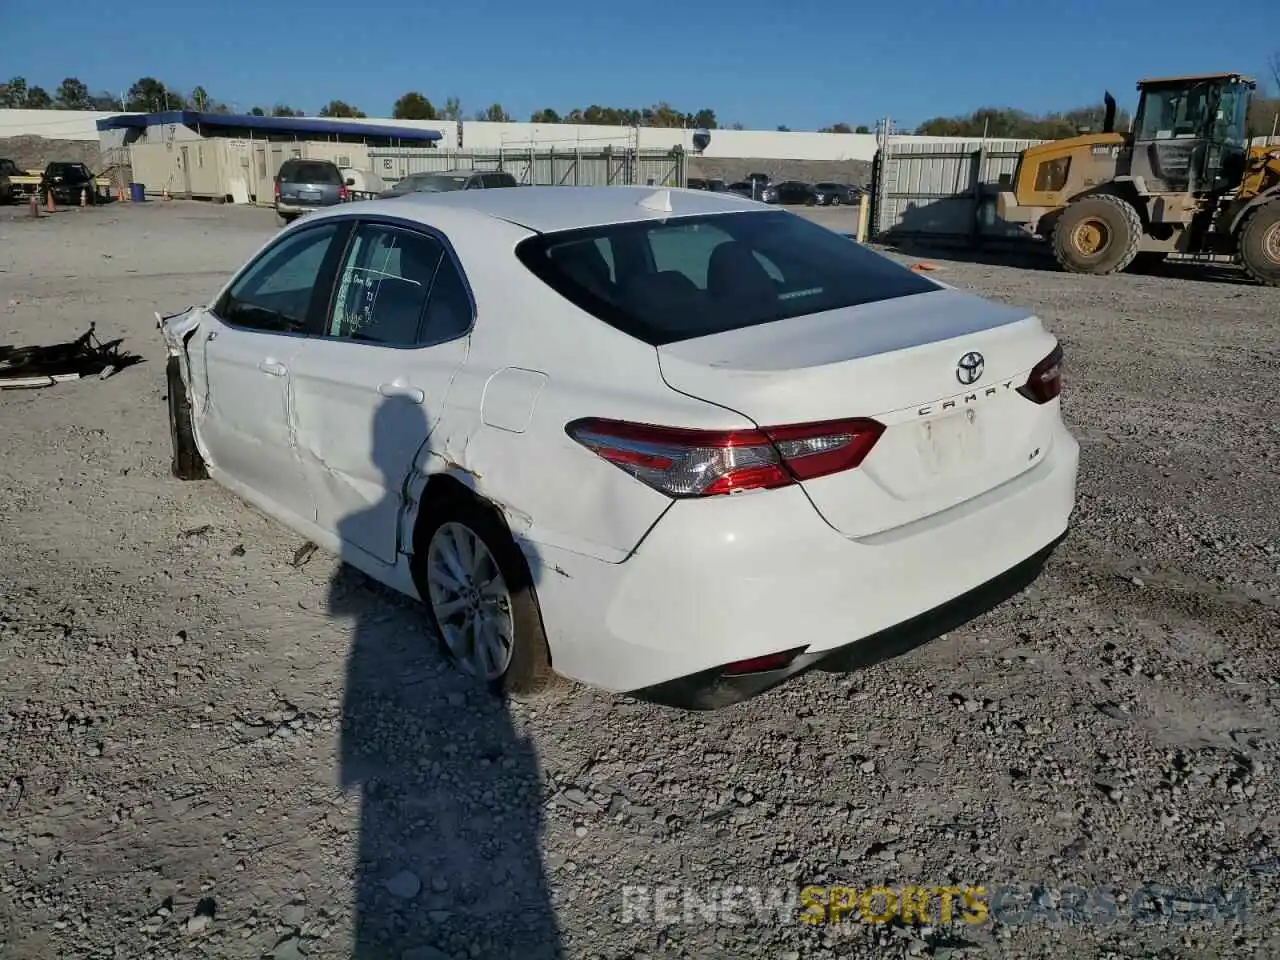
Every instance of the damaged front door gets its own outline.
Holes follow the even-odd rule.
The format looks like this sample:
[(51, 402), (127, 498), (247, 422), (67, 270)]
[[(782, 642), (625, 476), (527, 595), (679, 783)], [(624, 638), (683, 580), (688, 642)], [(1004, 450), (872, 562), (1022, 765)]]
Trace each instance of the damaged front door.
[(345, 228), (335, 222), (291, 232), (263, 253), (227, 290), (194, 334), (189, 355), (208, 386), (204, 403), (195, 411), (196, 429), (214, 468), (245, 487), (265, 509), (276, 508), (299, 519), (314, 522), (317, 512), (295, 448), (290, 412), (292, 363), (306, 342), (304, 335), (317, 304), (326, 303), (332, 272), (331, 247)]
[(465, 359), (473, 308), (459, 269), (439, 238), (389, 223), (367, 222), (358, 226), (338, 275), (337, 290), (322, 335), (310, 338), (292, 366), (298, 450), (318, 511), (318, 524), (344, 542), (389, 565), (396, 561), (398, 519), (404, 503), (404, 487), (415, 458), (438, 419), (455, 372)]

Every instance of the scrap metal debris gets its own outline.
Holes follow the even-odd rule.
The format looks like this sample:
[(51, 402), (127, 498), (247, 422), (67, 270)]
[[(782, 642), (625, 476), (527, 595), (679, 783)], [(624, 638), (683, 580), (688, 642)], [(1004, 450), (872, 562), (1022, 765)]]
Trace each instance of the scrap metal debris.
[(59, 383), (96, 375), (101, 379), (142, 360), (140, 356), (124, 353), (120, 348), (123, 338), (103, 343), (95, 334), (96, 324), (91, 323), (88, 331), (75, 340), (46, 346), (19, 347), (0, 345), (0, 389), (27, 389), (48, 387)]
[(298, 569), (304, 566), (314, 555), (318, 551), (318, 546), (312, 542), (308, 541), (298, 548), (290, 564)]

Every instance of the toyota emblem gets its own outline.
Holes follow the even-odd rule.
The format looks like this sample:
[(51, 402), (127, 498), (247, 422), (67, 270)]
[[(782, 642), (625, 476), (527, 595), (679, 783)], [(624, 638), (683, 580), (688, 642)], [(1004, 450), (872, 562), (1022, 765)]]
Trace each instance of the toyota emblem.
[(984, 370), (985, 361), (983, 355), (977, 352), (968, 352), (959, 359), (956, 369), (956, 377), (962, 385), (972, 385), (980, 379)]

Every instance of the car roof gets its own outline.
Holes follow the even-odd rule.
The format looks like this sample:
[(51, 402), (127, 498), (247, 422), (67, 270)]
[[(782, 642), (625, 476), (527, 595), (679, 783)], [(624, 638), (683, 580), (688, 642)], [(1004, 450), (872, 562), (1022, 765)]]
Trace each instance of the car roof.
[[(397, 215), (429, 223), (432, 209), (447, 208), (511, 222), (538, 232), (554, 232), (613, 224), (687, 216), (753, 211), (765, 212), (774, 208), (731, 194), (676, 188), (641, 186), (598, 187), (594, 186), (535, 186), (516, 189), (418, 194), (408, 194), (395, 200)], [(641, 206), (650, 197), (652, 202)]]

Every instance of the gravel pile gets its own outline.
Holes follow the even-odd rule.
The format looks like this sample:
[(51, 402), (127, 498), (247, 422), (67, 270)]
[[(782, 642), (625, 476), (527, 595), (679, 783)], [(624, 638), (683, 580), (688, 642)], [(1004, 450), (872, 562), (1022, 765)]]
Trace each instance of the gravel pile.
[[(1076, 529), (1031, 589), (983, 618), (899, 659), (853, 674), (814, 673), (738, 708), (690, 715), (572, 686), (505, 710), (441, 662), (413, 603), (386, 593), (210, 484), (181, 484), (169, 478), (161, 348), (151, 314), (202, 300), (274, 230), (271, 211), (174, 203), (0, 219), (0, 346), (74, 338), (92, 322), (147, 360), (113, 376), (0, 397), (0, 955), (26, 958), (331, 957), (525, 958), (1167, 957), (1280, 955), (1275, 919), (1280, 863), (1280, 665), (1280, 422), (1274, 414), (1280, 295), (1220, 276), (1090, 278), (929, 257), (947, 282), (1036, 309), (1066, 345), (1068, 416), (1084, 447)], [(833, 891), (846, 923), (805, 923), (830, 917)]]
[(98, 171), (104, 166), (98, 141), (87, 141), (52, 139), (34, 135), (24, 135), (19, 137), (0, 138), (0, 158), (12, 159), (20, 169), (43, 169), (48, 163), (56, 161), (83, 162), (93, 171)]

